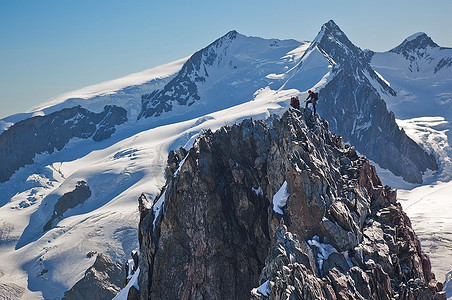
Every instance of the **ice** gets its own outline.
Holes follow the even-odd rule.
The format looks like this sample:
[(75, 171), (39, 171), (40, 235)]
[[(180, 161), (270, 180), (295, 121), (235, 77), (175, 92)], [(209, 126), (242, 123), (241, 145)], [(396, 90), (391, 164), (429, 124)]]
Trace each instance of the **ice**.
[[(449, 215), (452, 210), (452, 202), (449, 197), (452, 193), (452, 150), (449, 143), (449, 137), (452, 127), (449, 120), (441, 116), (435, 117), (421, 117), (403, 120), (397, 119), (397, 123), (406, 133), (429, 153), (433, 153), (439, 165), (439, 170), (435, 172), (426, 172), (423, 177), (424, 185), (409, 184), (391, 173), (376, 166), (376, 170), (383, 183), (398, 189), (398, 200), (410, 218), (414, 229), (421, 242), (422, 248), (429, 256), (432, 264), (432, 270), (439, 281), (445, 281), (445, 276), (452, 268), (452, 250), (450, 246), (452, 242), (452, 220)], [(452, 296), (449, 291), (448, 297)]]
[(97, 96), (108, 95), (119, 91), (125, 88), (132, 86), (142, 85), (148, 82), (159, 79), (168, 77), (179, 71), (184, 63), (190, 58), (188, 56), (179, 60), (163, 65), (140, 72), (128, 75), (121, 78), (87, 87), (74, 91), (60, 95), (51, 99), (50, 100), (35, 107), (30, 110), (32, 112), (39, 112), (45, 110), (45, 109), (62, 103), (70, 99), (76, 99), (78, 98), (88, 100)]
[(424, 148), (427, 153), (434, 153), (435, 156), (439, 164), (438, 179), (442, 181), (447, 181), (452, 180), (452, 150), (447, 135), (451, 133), (452, 124), (443, 117), (422, 117), (420, 118), (416, 118), (404, 120), (397, 120), (397, 124), (404, 129), (408, 136)]
[(432, 265), (432, 269), (439, 281), (445, 281), (445, 276), (452, 268), (452, 248), (450, 247), (452, 243), (452, 219), (449, 214), (452, 210), (452, 201), (450, 201), (452, 193), (452, 182), (436, 182), (432, 184), (421, 186), (411, 189), (398, 189), (398, 200), (410, 218), (414, 229), (421, 242), (422, 248), (430, 257)]

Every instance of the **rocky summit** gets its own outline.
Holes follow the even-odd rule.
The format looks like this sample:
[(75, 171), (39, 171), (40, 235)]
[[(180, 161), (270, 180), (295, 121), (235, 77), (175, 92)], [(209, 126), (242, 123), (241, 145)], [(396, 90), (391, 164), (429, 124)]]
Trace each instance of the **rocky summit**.
[(445, 295), (431, 270), (429, 257), (425, 255), (406, 215), (396, 200), (396, 191), (382, 184), (373, 167), (366, 158), (360, 157), (352, 147), (344, 143), (341, 137), (331, 132), (327, 121), (303, 109), (287, 111), (281, 118), (271, 118), (266, 121), (245, 120), (239, 124), (224, 127), (214, 132), (207, 130), (196, 141), (189, 151), (182, 149), (170, 152), (166, 172), (167, 182), (160, 195), (152, 201), (143, 195), (139, 198), (140, 220), (139, 228), (140, 258), (139, 290), (129, 294), (129, 299), (392, 299), (445, 299)]

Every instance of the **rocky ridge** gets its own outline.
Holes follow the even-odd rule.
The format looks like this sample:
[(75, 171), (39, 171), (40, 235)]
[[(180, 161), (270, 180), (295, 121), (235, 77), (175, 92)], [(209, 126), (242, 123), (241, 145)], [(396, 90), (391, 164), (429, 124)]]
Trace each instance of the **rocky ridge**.
[[(344, 143), (341, 137), (328, 130), (329, 124), (325, 120), (310, 114), (308, 110), (288, 112), (268, 122), (248, 120), (236, 125), (224, 127), (215, 132), (206, 131), (188, 152), (183, 149), (170, 152), (166, 174), (167, 182), (160, 196), (151, 202), (143, 195), (139, 198), (140, 220), (139, 231), (140, 253), (139, 295), (129, 298), (184, 299), (335, 299), (445, 299), (445, 295), (431, 270), (429, 258), (425, 255), (406, 215), (396, 201), (396, 192), (388, 187), (384, 187), (367, 159), (358, 156), (354, 148)], [(274, 195), (286, 194), (286, 200), (282, 201)]]
[(173, 106), (171, 100), (180, 105), (192, 105), (196, 100), (200, 100), (197, 83), (206, 81), (205, 77), (209, 76), (206, 67), (212, 65), (218, 57), (218, 53), (214, 50), (223, 47), (227, 48), (232, 41), (236, 39), (238, 33), (235, 31), (231, 31), (221, 38), (217, 40), (207, 47), (193, 54), (183, 66), (180, 72), (161, 90), (156, 90), (149, 94), (142, 95), (142, 110), (138, 118), (147, 117), (154, 115), (158, 117), (161, 113), (171, 111)]
[(55, 220), (60, 219), (65, 212), (70, 209), (73, 208), (82, 203), (86, 200), (91, 196), (91, 189), (87, 186), (85, 181), (78, 181), (75, 188), (73, 191), (66, 193), (61, 197), (58, 200), (55, 204), (52, 214), (50, 218), (43, 228), (43, 231), (46, 231), (50, 229)]

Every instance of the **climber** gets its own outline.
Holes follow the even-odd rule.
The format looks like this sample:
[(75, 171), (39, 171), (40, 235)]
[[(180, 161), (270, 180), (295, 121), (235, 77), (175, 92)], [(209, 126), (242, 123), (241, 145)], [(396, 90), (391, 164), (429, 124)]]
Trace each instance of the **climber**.
[(291, 97), (291, 100), (290, 105), (294, 108), (298, 109), (299, 111), (300, 107), (300, 104), (298, 96), (296, 97)]
[(311, 103), (313, 107), (314, 115), (316, 114), (316, 103), (318, 99), (318, 93), (310, 90), (308, 91), (309, 95), (305, 101), (306, 102), (306, 106), (305, 107), (307, 108), (309, 103)]

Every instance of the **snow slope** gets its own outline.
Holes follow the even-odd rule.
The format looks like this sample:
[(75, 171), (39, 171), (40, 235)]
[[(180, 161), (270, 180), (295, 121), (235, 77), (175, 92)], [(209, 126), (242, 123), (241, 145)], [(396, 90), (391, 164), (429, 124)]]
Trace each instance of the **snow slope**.
[(128, 119), (136, 119), (141, 109), (141, 95), (150, 92), (163, 86), (175, 76), (180, 70), (189, 57), (188, 56), (179, 60), (140, 72), (128, 75), (121, 78), (109, 81), (66, 93), (57, 96), (31, 109), (27, 112), (13, 115), (0, 119), (0, 134), (15, 123), (30, 117), (38, 115), (46, 115), (59, 110), (79, 105), (93, 112), (98, 112), (102, 111), (105, 105), (115, 105), (123, 107), (128, 111), (127, 115)]
[(452, 191), (452, 182), (436, 182), (430, 185), (426, 185), (409, 190), (398, 190), (398, 199), (411, 220), (413, 227), (421, 242), (423, 249), (430, 257), (433, 269), (438, 280), (444, 282), (445, 276), (452, 268), (451, 258), (452, 254), (451, 243), (452, 245), (452, 219), (449, 214), (452, 210), (452, 203), (451, 199)]
[(452, 124), (441, 117), (423, 117), (404, 120), (398, 120), (398, 124), (405, 130), (407, 134), (428, 151), (435, 153), (440, 168), (436, 174), (426, 174), (427, 179), (425, 185), (399, 189), (398, 194), (398, 198), (411, 220), (414, 228), (420, 240), (424, 250), (430, 256), (432, 263), (432, 267), (439, 281), (444, 281), (446, 273), (452, 270), (452, 249), (451, 245), (452, 239), (452, 219), (450, 215), (452, 207), (451, 194), (452, 196), (452, 150), (448, 136), (452, 130)]
[[(398, 199), (411, 220), (413, 227), (421, 242), (424, 251), (430, 256), (432, 267), (437, 279), (444, 282), (446, 278), (446, 274), (452, 270), (451, 260), (452, 256), (452, 219), (450, 215), (452, 204), (451, 198), (452, 192), (452, 148), (450, 144), (450, 134), (452, 130), (452, 124), (443, 117), (421, 117), (403, 120), (397, 120), (398, 125), (403, 128), (409, 136), (428, 151), (434, 153), (439, 164), (439, 170), (434, 173), (428, 173), (424, 175), (424, 185), (416, 185), (407, 183), (400, 178), (393, 175), (388, 171), (377, 167), (377, 171), (383, 183), (398, 189)], [(449, 287), (448, 297), (452, 297)]]

